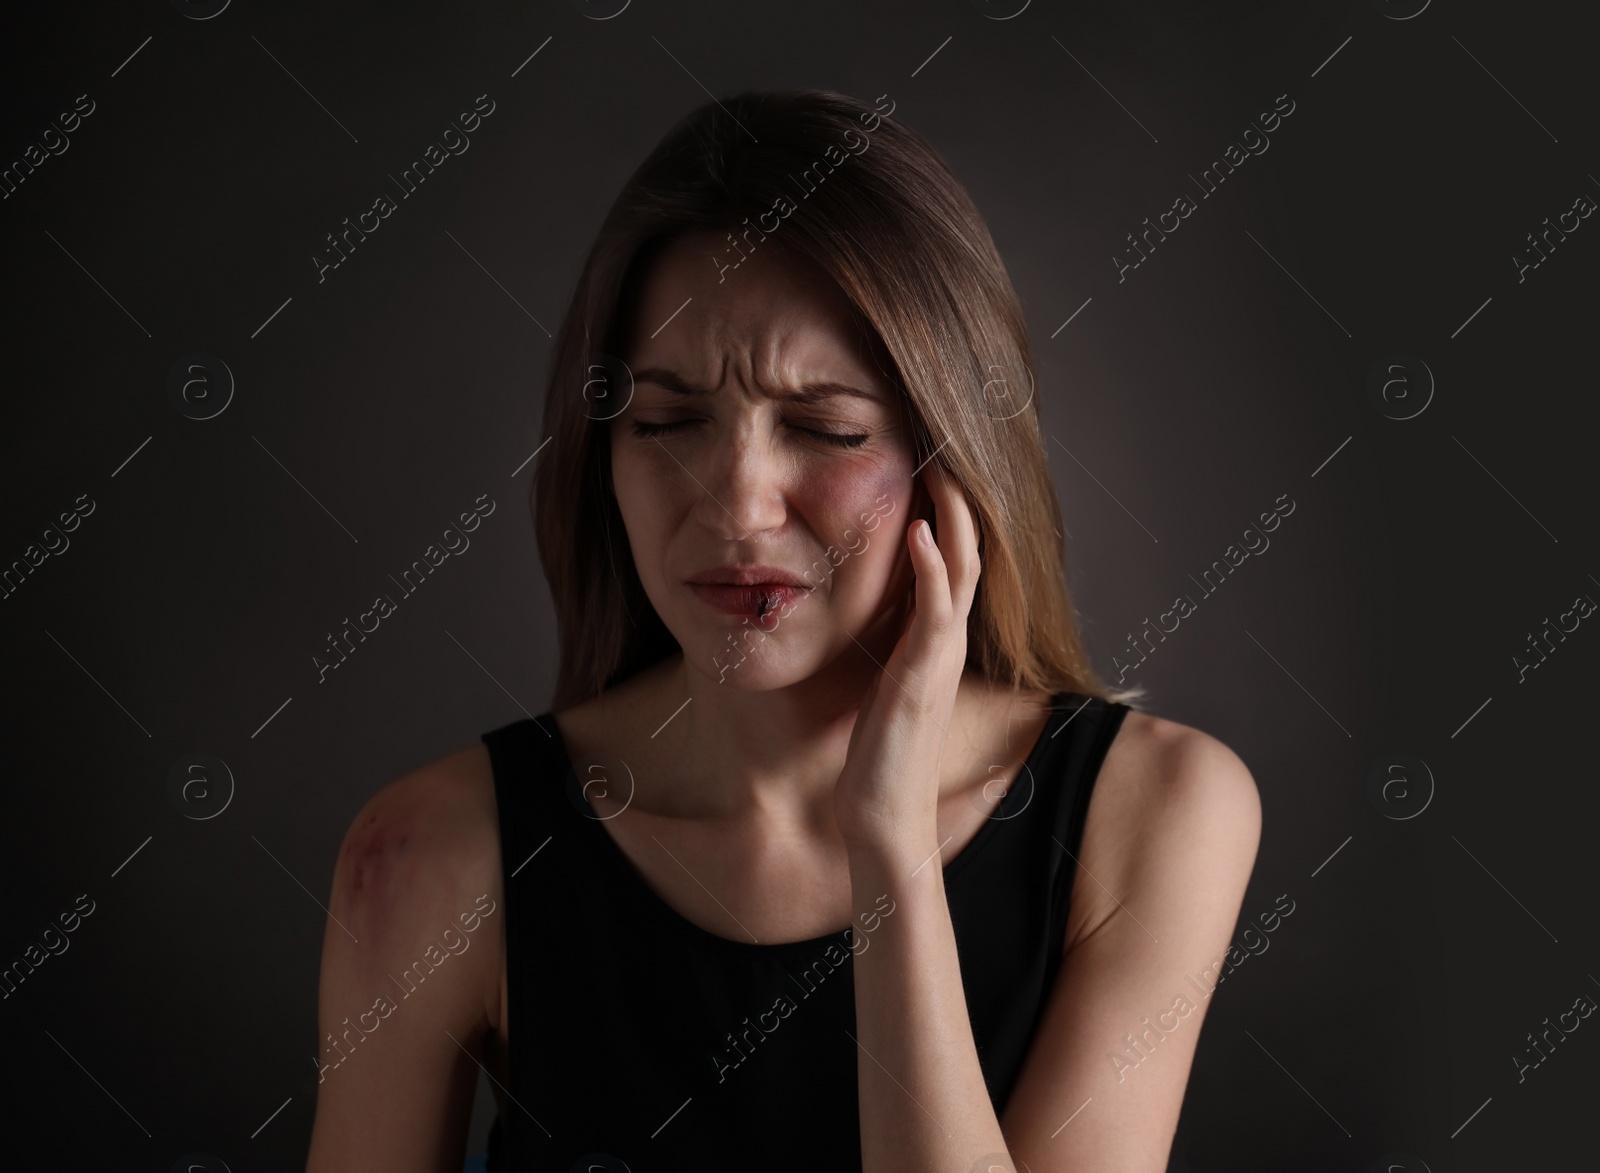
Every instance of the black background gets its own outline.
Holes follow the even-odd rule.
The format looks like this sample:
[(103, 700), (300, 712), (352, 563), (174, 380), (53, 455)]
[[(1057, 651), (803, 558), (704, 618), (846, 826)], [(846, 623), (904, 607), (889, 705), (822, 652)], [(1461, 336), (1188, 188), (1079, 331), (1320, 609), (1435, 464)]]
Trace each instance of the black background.
[[(1596, 615), (1519, 680), (1527, 636), (1600, 589), (1593, 511), (1594, 282), (1600, 231), (1587, 219), (1519, 282), (1514, 256), (1579, 196), (1600, 200), (1591, 39), (1581, 6), (1415, 3), (1151, 5), (977, 3), (633, 3), (613, 18), (583, 3), (267, 5), (236, 0), (209, 20), (169, 3), (7, 7), (0, 153), (13, 160), (81, 93), (96, 103), (70, 140), (0, 204), (5, 279), (0, 564), (10, 565), (83, 493), (96, 508), (0, 607), (6, 741), (0, 803), (0, 964), (8, 965), (84, 892), (97, 910), (0, 1008), (6, 1148), (69, 1168), (168, 1169), (181, 1153), (214, 1152), (236, 1171), (302, 1167), (313, 1116), (316, 979), (333, 858), (354, 811), (382, 784), (550, 701), (555, 629), (526, 508), (550, 346), (587, 246), (618, 187), (672, 122), (712, 94), (812, 85), (878, 98), (943, 153), (985, 214), (1028, 312), (1075, 596), (1098, 668), (1115, 681), (1128, 636), (1186, 592), (1199, 608), (1125, 679), (1151, 689), (1150, 711), (1208, 730), (1241, 753), (1261, 787), (1266, 825), (1244, 920), (1289, 896), (1297, 910), (1223, 987), (1208, 1015), (1184, 1111), (1197, 1170), (1370, 1170), (1387, 1154), (1409, 1171), (1573, 1167), (1600, 1082), (1600, 1019), (1518, 1082), (1526, 1034), (1600, 988), (1592, 923)], [(483, 493), (498, 506), (459, 554), (320, 685), (312, 654)], [(168, 373), (194, 351), (220, 357), (237, 383), (227, 411), (196, 421), (172, 407)], [(223, 759), (236, 787), (226, 811), (202, 822), (169, 800), (168, 772), (194, 752)], [(390, 181), (483, 93), (496, 104), (464, 152), (403, 201)], [(1284, 493), (1296, 510), (1211, 598), (1190, 583)], [(1193, 181), (1282, 94), (1295, 111), (1212, 197)], [(1424, 761), (1434, 790), (1422, 811), (1373, 799), (1368, 779), (1397, 753)], [(381, 193), (401, 206), (323, 282), (310, 258)], [(1181, 193), (1199, 207), (1121, 282), (1112, 257)], [(1383, 409), (1370, 375), (1403, 353), (1413, 395)], [(481, 1086), (470, 1151), (480, 1151), (493, 1103)]]

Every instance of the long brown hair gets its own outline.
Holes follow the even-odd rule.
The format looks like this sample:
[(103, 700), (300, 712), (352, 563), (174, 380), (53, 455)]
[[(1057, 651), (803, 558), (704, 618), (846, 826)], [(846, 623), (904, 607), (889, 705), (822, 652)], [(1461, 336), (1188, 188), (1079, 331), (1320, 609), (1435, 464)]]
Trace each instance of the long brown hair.
[(592, 245), (555, 343), (543, 414), (549, 448), (537, 463), (531, 498), (538, 545), (557, 615), (560, 655), (553, 710), (587, 700), (679, 649), (643, 590), (610, 485), (609, 406), (629, 392), (623, 355), (640, 287), (662, 245), (693, 230), (728, 232), (730, 262), (770, 237), (824, 268), (852, 304), (873, 349), (908, 402), (918, 463), (933, 455), (962, 486), (977, 515), (982, 574), (968, 619), (968, 669), (1009, 687), (1132, 700), (1138, 691), (1109, 688), (1090, 666), (1067, 589), (1061, 517), (1042, 442), (1030, 347), (1019, 301), (985, 223), (959, 181), (926, 141), (889, 117), (882, 96), (874, 107), (843, 93), (812, 89), (748, 93), (703, 105), (674, 125), (622, 188)]

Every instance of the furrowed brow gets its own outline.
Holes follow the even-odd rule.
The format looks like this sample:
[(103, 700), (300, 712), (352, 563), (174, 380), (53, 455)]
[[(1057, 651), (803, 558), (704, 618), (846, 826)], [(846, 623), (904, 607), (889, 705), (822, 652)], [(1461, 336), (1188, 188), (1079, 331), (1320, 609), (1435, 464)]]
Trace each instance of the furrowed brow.
[[(772, 397), (791, 402), (812, 404), (840, 397), (858, 398), (871, 402), (881, 402), (880, 396), (859, 387), (833, 381), (809, 381), (794, 390)], [(635, 382), (651, 382), (677, 395), (688, 397), (703, 397), (711, 394), (711, 390), (695, 383), (670, 370), (662, 368), (645, 368), (634, 372)]]

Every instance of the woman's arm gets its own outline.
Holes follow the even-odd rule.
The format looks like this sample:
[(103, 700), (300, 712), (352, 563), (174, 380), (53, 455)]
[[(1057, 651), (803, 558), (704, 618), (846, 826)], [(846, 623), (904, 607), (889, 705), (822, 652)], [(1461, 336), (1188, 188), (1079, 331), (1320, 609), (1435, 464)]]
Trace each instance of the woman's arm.
[(1102, 767), (1088, 811), (1074, 876), (1063, 966), (1002, 1120), (1011, 1155), (1033, 1173), (1164, 1173), (1204, 1015), (1237, 919), (1259, 842), (1261, 811), (1258, 789), (1245, 766), (1227, 746), (1199, 730), (1130, 712)]
[[(983, 1079), (970, 1024), (936, 842), (927, 863), (889, 852), (852, 852), (850, 866), (856, 915), (854, 973), (862, 1164), (863, 1172), (970, 1173), (984, 1156), (1003, 1154), (1006, 1144)], [(995, 1164), (1010, 1171), (998, 1155)]]
[(936, 542), (919, 521), (906, 534), (916, 577), (910, 618), (886, 665), (866, 692), (834, 796), (835, 816), (847, 844), (859, 938), (854, 970), (863, 1169), (867, 1173), (985, 1173), (1022, 1167), (1032, 1173), (1159, 1173), (1164, 1169), (1204, 1008), (1185, 998), (1189, 974), (1204, 971), (1228, 943), (1259, 841), (1260, 805), (1254, 782), (1233, 751), (1202, 732), (1130, 713), (1104, 762), (1086, 818), (1080, 875), (1074, 881), (1061, 975), (1001, 1124), (989, 1100), (972, 1034), (938, 856), (936, 778), (965, 656), (965, 625), (980, 572), (975, 517), (958, 483), (930, 460), (926, 481), (940, 527)]
[(503, 915), (496, 816), (486, 755), (476, 746), (392, 782), (371, 799), (352, 823), (338, 855), (325, 934), (319, 990), (319, 1085), (307, 1172), (460, 1173), (479, 1068), (475, 1058), (497, 1015)]
[(944, 893), (937, 823), (939, 765), (966, 657), (966, 623), (981, 570), (975, 516), (958, 482), (931, 459), (924, 475), (939, 529), (935, 539), (924, 522), (913, 522), (906, 535), (915, 577), (910, 615), (893, 653), (866, 693), (835, 792), (835, 816), (847, 844), (856, 922), (853, 931), (858, 1093), (863, 1173), (900, 1171), (966, 1173), (990, 1154), (1004, 1154), (1004, 1137), (986, 1091), (967, 1012), (952, 924)]
[(855, 960), (863, 1168), (868, 1173), (896, 1170), (1004, 1173), (1163, 1173), (1208, 999), (1201, 990), (1227, 946), (1255, 857), (1260, 825), (1259, 795), (1249, 773), (1230, 749), (1202, 732), (1131, 713), (1102, 769), (1089, 810), (1074, 883), (1065, 962), (1003, 1119), (997, 1122), (977, 1060), (938, 856), (911, 876), (921, 861), (885, 852), (854, 852), (850, 864), (862, 947)]

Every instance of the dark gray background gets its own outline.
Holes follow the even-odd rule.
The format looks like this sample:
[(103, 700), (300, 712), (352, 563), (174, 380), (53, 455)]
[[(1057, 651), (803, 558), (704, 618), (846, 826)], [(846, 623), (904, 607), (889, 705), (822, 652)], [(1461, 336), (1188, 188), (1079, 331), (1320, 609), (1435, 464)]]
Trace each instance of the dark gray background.
[[(1600, 617), (1585, 622), (1521, 683), (1511, 657), (1580, 593), (1600, 600), (1593, 514), (1594, 283), (1600, 227), (1584, 224), (1520, 283), (1511, 257), (1580, 195), (1599, 200), (1592, 51), (1579, 5), (1431, 4), (1417, 16), (1393, 4), (1032, 5), (1010, 20), (996, 4), (649, 3), (599, 21), (577, 4), (233, 4), (203, 22), (155, 1), (125, 6), (10, 6), (5, 15), (1, 154), (10, 161), (82, 93), (97, 103), (70, 143), (0, 205), (6, 289), (0, 563), (9, 564), (83, 493), (97, 508), (0, 609), (6, 748), (0, 803), (0, 964), (7, 965), (83, 892), (98, 909), (0, 1009), (6, 1155), (53, 1154), (53, 1167), (167, 1169), (181, 1153), (214, 1152), (236, 1172), (301, 1166), (313, 1117), (316, 982), (327, 892), (339, 840), (358, 807), (384, 782), (549, 703), (554, 629), (526, 508), (550, 346), (585, 249), (618, 187), (671, 122), (713, 94), (816, 84), (877, 98), (942, 151), (986, 215), (1027, 310), (1077, 602), (1101, 672), (1142, 627), (1285, 492), (1297, 510), (1137, 671), (1154, 712), (1210, 731), (1240, 752), (1261, 786), (1266, 826), (1244, 920), (1288, 894), (1297, 910), (1221, 989), (1206, 1021), (1184, 1114), (1197, 1170), (1364, 1170), (1397, 1151), (1439, 1170), (1493, 1170), (1590, 1151), (1600, 1019), (1518, 1083), (1526, 1034), (1600, 987), (1592, 907), (1595, 767), (1589, 747)], [(367, 602), (484, 492), (498, 510), (325, 684), (310, 665), (328, 630)], [(311, 256), (483, 93), (497, 104), (471, 141), (319, 285)], [(169, 769), (196, 751), (224, 759), (237, 784), (229, 809), (205, 822), (182, 817), (164, 792)], [(168, 403), (167, 372), (194, 350), (222, 357), (238, 382), (227, 411), (197, 422)], [(1368, 373), (1396, 351), (1423, 359), (1437, 387), (1422, 415), (1389, 419), (1368, 395)], [(1368, 775), (1395, 752), (1423, 759), (1436, 787), (1425, 811), (1403, 821), (1368, 798)], [(1283, 93), (1297, 104), (1270, 142), (1207, 200), (1191, 181)], [(1199, 209), (1120, 284), (1111, 256), (1182, 192)], [(479, 1150), (492, 1106), (481, 1088), (472, 1147)]]

